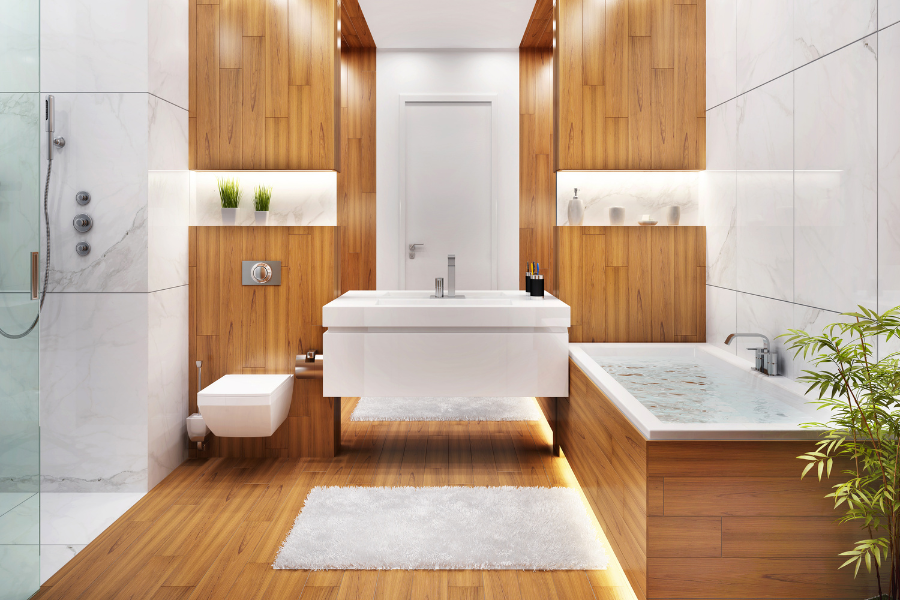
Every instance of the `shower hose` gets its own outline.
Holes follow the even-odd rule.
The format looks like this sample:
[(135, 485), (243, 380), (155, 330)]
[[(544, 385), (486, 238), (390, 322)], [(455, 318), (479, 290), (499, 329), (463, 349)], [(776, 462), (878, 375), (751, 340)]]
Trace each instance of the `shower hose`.
[(28, 335), (37, 325), (43, 305), (47, 290), (50, 259), (50, 234), (48, 208), (48, 198), (49, 188), (52, 166), (52, 156), (48, 161), (48, 166), (44, 194), (44, 200), (43, 204), (45, 225), (46, 240), (45, 269), (42, 290), (38, 312), (29, 328), (21, 334), (9, 334), (0, 327), (0, 335), (8, 339), (20, 339)]

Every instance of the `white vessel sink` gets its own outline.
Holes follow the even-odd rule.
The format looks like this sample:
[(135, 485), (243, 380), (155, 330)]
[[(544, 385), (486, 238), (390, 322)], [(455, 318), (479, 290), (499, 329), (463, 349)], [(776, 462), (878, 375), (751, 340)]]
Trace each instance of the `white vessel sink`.
[(551, 295), (535, 298), (520, 291), (460, 291), (465, 298), (430, 298), (429, 291), (350, 291), (323, 308), (324, 342), (324, 394), (329, 396), (568, 396), (568, 327), (570, 323), (570, 307)]

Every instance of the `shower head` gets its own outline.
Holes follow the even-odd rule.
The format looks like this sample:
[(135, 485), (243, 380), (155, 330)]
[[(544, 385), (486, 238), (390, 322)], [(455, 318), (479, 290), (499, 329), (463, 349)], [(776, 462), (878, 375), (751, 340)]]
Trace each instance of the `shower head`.
[(55, 130), (55, 97), (52, 95), (48, 95), (45, 101), (45, 119), (47, 123), (47, 131), (51, 133)]

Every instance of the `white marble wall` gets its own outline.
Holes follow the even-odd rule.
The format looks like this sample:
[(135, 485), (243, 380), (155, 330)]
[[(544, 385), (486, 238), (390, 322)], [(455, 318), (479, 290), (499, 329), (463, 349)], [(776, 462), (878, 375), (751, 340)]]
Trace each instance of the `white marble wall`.
[(148, 439), (148, 489), (153, 487), (187, 458), (186, 431), (185, 420), (188, 414), (188, 373), (189, 362), (187, 337), (189, 300), (188, 287), (184, 285), (154, 292), (149, 295), (148, 317), (149, 322)]
[[(701, 176), (701, 218), (708, 228), (708, 338), (718, 345), (731, 330), (759, 331), (773, 338), (792, 327), (817, 332), (860, 304), (883, 311), (900, 303), (900, 157), (900, 25), (900, 4), (892, 0), (845, 2), (838, 0), (711, 0), (707, 16), (707, 171)], [(783, 352), (781, 343), (773, 342), (781, 352), (781, 368), (788, 377), (797, 377), (806, 365)], [(741, 344), (733, 352), (751, 358)]]
[(268, 224), (283, 226), (333, 226), (337, 224), (337, 188), (335, 172), (253, 172), (198, 171), (192, 173), (191, 225), (212, 226), (222, 225), (221, 209), (217, 182), (218, 178), (235, 178), (241, 186), (242, 197), (236, 222), (237, 225), (253, 225), (255, 220), (253, 199), (256, 186), (269, 186), (273, 187)]
[[(180, 463), (185, 454), (187, 287), (187, 236), (191, 190), (187, 161), (188, 85), (188, 0), (46, 0), (41, 3), (41, 93), (56, 95), (57, 134), (67, 138), (66, 148), (55, 151), (50, 218), (52, 242), (50, 292), (42, 317), (41, 340), (42, 491), (146, 492)], [(92, 231), (78, 235), (71, 219), (82, 211), (95, 219)], [(84, 239), (93, 246), (90, 255), (80, 258), (74, 251), (75, 242)], [(74, 194), (82, 189), (92, 193), (92, 202), (84, 208), (75, 203)]]
[(92, 293), (56, 293), (48, 296), (41, 317), (41, 475), (43, 492), (114, 491), (138, 492), (147, 490), (148, 462), (148, 294)]
[(590, 226), (609, 225), (609, 207), (620, 206), (625, 209), (625, 225), (636, 225), (643, 214), (666, 224), (666, 209), (670, 206), (679, 206), (681, 210), (680, 225), (699, 225), (700, 172), (677, 172), (577, 171), (562, 171), (557, 174), (557, 225), (568, 225), (568, 205), (574, 194), (574, 188), (578, 188), (578, 196), (585, 204), (585, 216), (583, 225)]

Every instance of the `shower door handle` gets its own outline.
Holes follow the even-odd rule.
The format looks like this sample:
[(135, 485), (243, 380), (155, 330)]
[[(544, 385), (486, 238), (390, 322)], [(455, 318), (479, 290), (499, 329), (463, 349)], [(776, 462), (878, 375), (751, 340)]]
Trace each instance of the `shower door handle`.
[(39, 296), (39, 252), (31, 252), (31, 300), (37, 300)]

